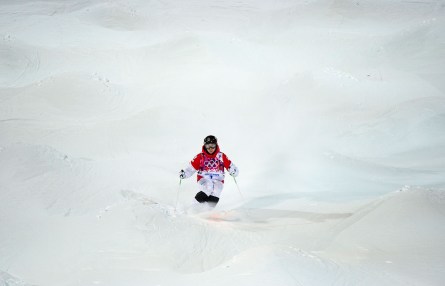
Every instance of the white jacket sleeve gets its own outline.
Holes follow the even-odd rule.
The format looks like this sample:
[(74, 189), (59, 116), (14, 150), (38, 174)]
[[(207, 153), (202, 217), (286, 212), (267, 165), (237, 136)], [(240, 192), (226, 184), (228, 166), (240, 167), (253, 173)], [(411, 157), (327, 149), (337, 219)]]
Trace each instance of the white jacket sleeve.
[(188, 178), (192, 176), (197, 170), (195, 169), (194, 168), (190, 163), (184, 170), (185, 176), (185, 178)]

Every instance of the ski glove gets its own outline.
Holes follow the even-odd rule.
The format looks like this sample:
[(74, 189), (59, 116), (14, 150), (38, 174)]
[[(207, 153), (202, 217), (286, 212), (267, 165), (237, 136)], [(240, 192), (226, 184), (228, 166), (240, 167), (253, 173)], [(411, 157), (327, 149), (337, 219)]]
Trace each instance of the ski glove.
[(182, 169), (179, 173), (180, 180), (181, 179), (185, 179), (186, 177), (185, 171), (183, 170)]
[(230, 175), (234, 177), (238, 176), (239, 172), (238, 168), (232, 163), (231, 162), (230, 168), (228, 170)]

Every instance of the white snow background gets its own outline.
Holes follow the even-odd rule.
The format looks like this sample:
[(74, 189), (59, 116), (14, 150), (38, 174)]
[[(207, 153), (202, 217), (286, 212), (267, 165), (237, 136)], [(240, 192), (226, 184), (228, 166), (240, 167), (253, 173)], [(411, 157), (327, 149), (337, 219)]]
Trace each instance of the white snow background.
[[(440, 0), (276, 0), (145, 1), (141, 0), (97, 1), (0, 0), (0, 286), (37, 285), (42, 286), (79, 285), (232, 285), (445, 285), (445, 3)], [(214, 211), (197, 215), (182, 212), (192, 201), (197, 189), (195, 177), (179, 183), (178, 173), (201, 149), (203, 137), (216, 134), (222, 149), (239, 168), (238, 185), (228, 176), (220, 202)]]

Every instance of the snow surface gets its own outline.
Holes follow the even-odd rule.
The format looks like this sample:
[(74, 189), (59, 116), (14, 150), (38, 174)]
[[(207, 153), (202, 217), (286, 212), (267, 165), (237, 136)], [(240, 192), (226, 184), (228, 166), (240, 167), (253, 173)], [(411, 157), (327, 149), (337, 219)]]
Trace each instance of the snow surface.
[[(445, 285), (445, 3), (439, 0), (342, 0), (233, 0), (147, 1), (139, 0), (93, 1), (17, 0), (0, 2), (0, 286), (125, 285)], [(215, 211), (198, 214), (183, 213), (197, 192), (195, 179), (184, 180), (179, 186), (178, 172), (200, 151), (202, 140), (208, 133), (218, 136), (222, 148), (241, 170), (236, 184), (229, 176), (221, 200)]]

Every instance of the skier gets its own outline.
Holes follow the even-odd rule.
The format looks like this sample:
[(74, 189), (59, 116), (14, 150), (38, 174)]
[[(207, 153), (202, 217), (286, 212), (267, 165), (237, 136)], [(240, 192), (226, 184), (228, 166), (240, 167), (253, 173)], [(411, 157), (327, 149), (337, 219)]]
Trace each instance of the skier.
[(197, 180), (199, 190), (195, 197), (196, 201), (201, 204), (207, 203), (211, 207), (215, 207), (219, 200), (223, 188), (225, 173), (224, 168), (228, 171), (231, 176), (236, 177), (239, 173), (238, 169), (225, 154), (221, 152), (217, 142), (217, 137), (210, 135), (204, 138), (204, 144), (202, 147), (202, 152), (195, 156), (186, 168), (181, 170), (179, 173), (180, 179), (190, 178), (197, 170)]

